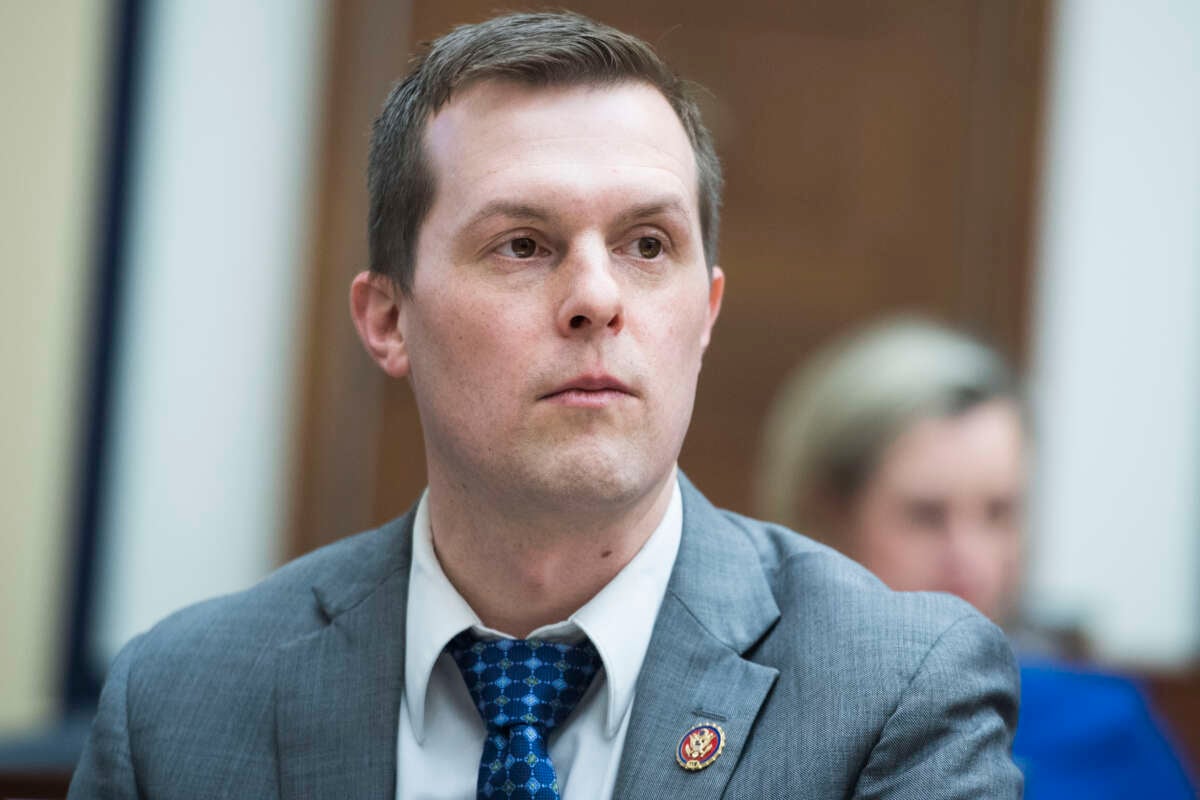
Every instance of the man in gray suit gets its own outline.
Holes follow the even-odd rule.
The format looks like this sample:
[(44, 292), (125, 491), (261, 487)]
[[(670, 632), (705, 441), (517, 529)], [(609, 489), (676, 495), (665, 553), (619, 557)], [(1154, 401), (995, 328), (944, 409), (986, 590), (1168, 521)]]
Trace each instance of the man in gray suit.
[(642, 41), (573, 14), (526, 14), (458, 29), (439, 40), (390, 95), (375, 125), (370, 168), (372, 266), (352, 282), (351, 311), (368, 354), (391, 376), (409, 379), (424, 430), (429, 489), (405, 517), (297, 560), (249, 591), (183, 610), (128, 644), (113, 665), (90, 741), (71, 787), (72, 798), (606, 798), (611, 797), (1016, 798), (1022, 782), (1008, 754), (1016, 712), (1016, 672), (1001, 633), (963, 603), (943, 596), (893, 593), (855, 564), (795, 533), (713, 508), (676, 468), (705, 348), (721, 304), (725, 277), (715, 262), (721, 177), (711, 141), (683, 84)]

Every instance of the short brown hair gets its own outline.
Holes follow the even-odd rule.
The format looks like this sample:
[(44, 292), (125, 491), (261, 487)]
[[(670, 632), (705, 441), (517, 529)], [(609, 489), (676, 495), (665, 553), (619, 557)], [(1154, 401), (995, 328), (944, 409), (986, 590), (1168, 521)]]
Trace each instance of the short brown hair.
[(658, 89), (672, 106), (692, 143), (699, 174), (699, 209), (705, 256), (710, 269), (716, 261), (722, 182), (721, 168), (710, 134), (704, 126), (690, 85), (677, 76), (645, 41), (573, 12), (507, 14), (478, 24), (461, 26), (429, 44), (410, 73), (393, 88), (374, 123), (368, 168), (370, 269), (392, 278), (403, 291), (410, 292), (415, 268), (415, 249), (420, 226), (433, 203), (436, 185), (423, 148), (424, 130), (428, 119), (450, 100), (454, 92), (483, 79), (513, 80), (532, 86), (591, 85), (644, 82)]

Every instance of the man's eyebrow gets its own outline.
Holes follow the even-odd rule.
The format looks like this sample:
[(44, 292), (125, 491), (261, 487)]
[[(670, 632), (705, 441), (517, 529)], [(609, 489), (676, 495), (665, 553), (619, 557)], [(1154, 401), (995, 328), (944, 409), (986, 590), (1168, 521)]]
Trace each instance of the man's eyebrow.
[(669, 197), (638, 204), (622, 212), (617, 219), (619, 224), (631, 224), (649, 218), (663, 216), (678, 216), (685, 220), (689, 217), (686, 207), (680, 199), (675, 197)]
[[(547, 209), (519, 201), (495, 200), (485, 205), (468, 220), (463, 229), (470, 229), (486, 221), (497, 217), (542, 222), (552, 222), (556, 215)], [(664, 197), (637, 204), (622, 211), (614, 221), (619, 225), (629, 225), (649, 218), (661, 216), (676, 216), (686, 220), (688, 215), (685, 203), (677, 197)]]
[(487, 220), (497, 217), (501, 217), (530, 220), (543, 222), (548, 221), (552, 218), (552, 214), (544, 209), (524, 203), (504, 200), (497, 200), (489, 203), (472, 216), (463, 228), (465, 229), (473, 227)]

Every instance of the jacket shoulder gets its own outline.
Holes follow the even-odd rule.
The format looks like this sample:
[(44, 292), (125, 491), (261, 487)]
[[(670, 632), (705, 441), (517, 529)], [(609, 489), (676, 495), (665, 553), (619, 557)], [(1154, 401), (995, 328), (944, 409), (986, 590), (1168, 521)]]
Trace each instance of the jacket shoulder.
[(254, 586), (243, 591), (203, 601), (173, 613), (126, 645), (129, 673), (131, 703), (138, 693), (135, 688), (156, 694), (156, 687), (172, 688), (182, 685), (213, 688), (228, 684), (242, 685), (262, 679), (265, 655), (282, 644), (324, 628), (335, 614), (354, 606), (391, 574), (407, 567), (411, 520), (407, 515), (377, 528), (337, 541), (286, 564)]
[(955, 639), (960, 627), (987, 641), (989, 647), (1007, 650), (1002, 632), (965, 601), (943, 593), (894, 591), (858, 563), (831, 548), (787, 528), (723, 510), (723, 517), (754, 546), (780, 609), (780, 619), (770, 637), (806, 649), (806, 669), (820, 663), (824, 653), (830, 671), (844, 669), (848, 662), (901, 691), (933, 646), (942, 638)]
[(732, 512), (722, 510), (725, 520), (748, 540), (757, 552), (763, 567), (771, 580), (782, 609), (801, 601), (809, 613), (829, 611), (836, 607), (840, 616), (850, 615), (857, 623), (870, 627), (873, 619), (883, 623), (900, 616), (928, 622), (939, 631), (965, 616), (980, 616), (974, 608), (959, 598), (940, 593), (894, 591), (863, 566), (832, 548), (781, 525), (760, 521)]
[(932, 797), (930, 787), (945, 787), (946, 796), (1019, 797), (1020, 777), (1008, 756), (1016, 720), (1018, 681), (1011, 651), (1002, 632), (967, 603), (949, 594), (894, 592), (859, 564), (829, 548), (786, 528), (723, 512), (726, 522), (754, 547), (780, 612), (775, 625), (745, 657), (779, 671), (771, 701), (763, 712), (763, 724), (801, 741), (820, 763), (846, 765), (847, 771), (837, 791), (853, 797)]

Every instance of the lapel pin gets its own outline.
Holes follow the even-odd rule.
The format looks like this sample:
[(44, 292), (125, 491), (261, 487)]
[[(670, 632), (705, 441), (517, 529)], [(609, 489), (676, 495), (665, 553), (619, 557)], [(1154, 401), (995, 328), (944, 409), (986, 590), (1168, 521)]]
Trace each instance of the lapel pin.
[(682, 738), (676, 752), (677, 761), (682, 768), (691, 771), (701, 770), (712, 764), (721, 754), (724, 744), (724, 734), (722, 728), (712, 723), (704, 723), (689, 730)]

